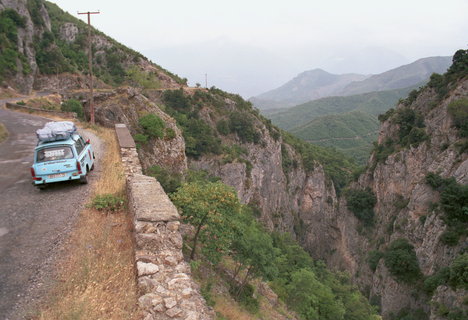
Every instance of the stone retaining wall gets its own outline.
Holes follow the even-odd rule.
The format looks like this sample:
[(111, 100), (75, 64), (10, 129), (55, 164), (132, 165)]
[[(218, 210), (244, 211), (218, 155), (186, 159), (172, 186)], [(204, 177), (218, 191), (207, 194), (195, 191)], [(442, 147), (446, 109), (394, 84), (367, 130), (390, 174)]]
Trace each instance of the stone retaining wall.
[(21, 110), (31, 112), (42, 112), (55, 115), (66, 118), (70, 118), (75, 119), (77, 118), (77, 114), (74, 112), (66, 112), (36, 108), (30, 107), (23, 105), (19, 105), (15, 103), (11, 103), (7, 102), (5, 103), (7, 109), (17, 110)]
[(183, 241), (179, 231), (180, 217), (176, 208), (170, 200), (159, 183), (155, 178), (143, 175), (134, 141), (125, 125), (117, 124), (115, 128), (119, 143), (127, 181), (127, 195), (129, 202), (129, 208), (133, 216), (135, 235), (135, 258), (138, 286), (140, 293), (138, 304), (144, 320), (168, 319), (201, 320), (214, 319), (214, 312), (207, 305), (200, 293), (199, 287), (192, 279), (190, 273), (190, 266), (185, 262), (182, 252)]

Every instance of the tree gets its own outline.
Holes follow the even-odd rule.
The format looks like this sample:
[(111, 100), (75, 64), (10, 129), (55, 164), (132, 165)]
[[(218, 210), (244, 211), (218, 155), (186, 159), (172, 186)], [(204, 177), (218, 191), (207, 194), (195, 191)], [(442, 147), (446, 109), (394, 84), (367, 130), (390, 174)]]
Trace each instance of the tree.
[(292, 306), (304, 319), (311, 320), (337, 320), (344, 319), (345, 309), (342, 303), (333, 293), (331, 289), (318, 280), (314, 272), (307, 269), (301, 269), (292, 273), (292, 282), (287, 286), (288, 298), (288, 304)]
[(195, 233), (192, 240), (193, 244), (189, 259), (194, 260), (199, 240), (203, 245), (201, 250), (206, 258), (211, 262), (217, 264), (220, 259), (229, 249), (234, 236), (234, 219), (239, 213), (241, 206), (234, 190), (230, 187), (220, 182), (194, 182), (181, 185), (177, 192), (171, 195), (171, 199), (180, 210), (184, 221), (191, 224), (195, 227)]
[(271, 237), (267, 232), (263, 231), (260, 225), (253, 218), (249, 217), (238, 221), (236, 230), (238, 234), (233, 242), (231, 247), (233, 259), (237, 261), (238, 265), (234, 273), (234, 278), (238, 275), (240, 270), (246, 269), (246, 273), (237, 291), (237, 296), (240, 294), (251, 276), (260, 276), (266, 279), (271, 280), (277, 275), (278, 271), (276, 264), (276, 260), (279, 250), (273, 247), (273, 242)]

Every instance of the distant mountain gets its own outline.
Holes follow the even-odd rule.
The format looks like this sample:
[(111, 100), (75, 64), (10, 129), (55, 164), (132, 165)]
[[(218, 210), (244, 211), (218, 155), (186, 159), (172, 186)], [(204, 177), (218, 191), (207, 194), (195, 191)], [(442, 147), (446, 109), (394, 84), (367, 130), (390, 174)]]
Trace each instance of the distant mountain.
[(375, 91), (379, 91), (395, 89), (408, 87), (428, 79), (432, 73), (444, 73), (452, 63), (452, 57), (432, 57), (420, 59), (410, 64), (405, 65), (377, 75), (374, 75), (364, 80), (357, 82), (353, 82), (348, 85), (341, 91), (339, 95), (352, 95)]
[(334, 95), (348, 85), (354, 81), (365, 80), (368, 76), (357, 74), (348, 74), (338, 75), (329, 73), (321, 69), (313, 69), (315, 70), (306, 71), (296, 76), (296, 77), (280, 87), (257, 96), (250, 99), (253, 104), (260, 109), (270, 109), (293, 106), (313, 100)]
[(428, 80), (432, 73), (444, 73), (451, 64), (451, 57), (430, 57), (417, 60), (417, 61), (385, 72), (377, 75), (367, 76), (356, 74), (335, 75), (319, 69), (303, 72), (279, 88), (272, 90), (250, 99), (254, 106), (262, 110), (284, 108), (325, 97), (336, 96), (347, 96), (376, 91), (381, 91), (405, 88), (422, 82)]

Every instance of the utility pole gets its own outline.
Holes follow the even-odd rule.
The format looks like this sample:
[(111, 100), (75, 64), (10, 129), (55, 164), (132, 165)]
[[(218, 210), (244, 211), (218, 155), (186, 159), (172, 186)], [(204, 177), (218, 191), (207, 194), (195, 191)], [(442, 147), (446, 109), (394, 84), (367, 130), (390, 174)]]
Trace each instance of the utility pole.
[(89, 76), (90, 96), (89, 96), (90, 118), (90, 123), (95, 124), (94, 104), (93, 91), (93, 83), (92, 62), (92, 49), (91, 32), (91, 28), (90, 15), (93, 14), (97, 14), (101, 13), (99, 11), (95, 12), (91, 12), (87, 11), (89, 12), (78, 12), (78, 14), (87, 14), (88, 18), (88, 50), (89, 50), (88, 54), (88, 58)]
[(207, 83), (207, 73), (205, 73), (205, 88), (208, 88)]

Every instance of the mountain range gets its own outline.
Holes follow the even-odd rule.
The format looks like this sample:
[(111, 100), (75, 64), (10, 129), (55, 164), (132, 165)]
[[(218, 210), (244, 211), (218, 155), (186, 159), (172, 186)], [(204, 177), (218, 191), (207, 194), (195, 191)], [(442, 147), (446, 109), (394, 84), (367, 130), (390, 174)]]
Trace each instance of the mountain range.
[(451, 57), (429, 57), (420, 59), (412, 63), (398, 67), (382, 73), (374, 75), (346, 74), (339, 75), (329, 73), (320, 69), (315, 69), (301, 73), (291, 80), (279, 87), (249, 99), (257, 108), (264, 110), (290, 107), (321, 98), (333, 96), (345, 96), (377, 91), (381, 91), (404, 88), (412, 86), (427, 80), (432, 73), (444, 73), (451, 64)]

